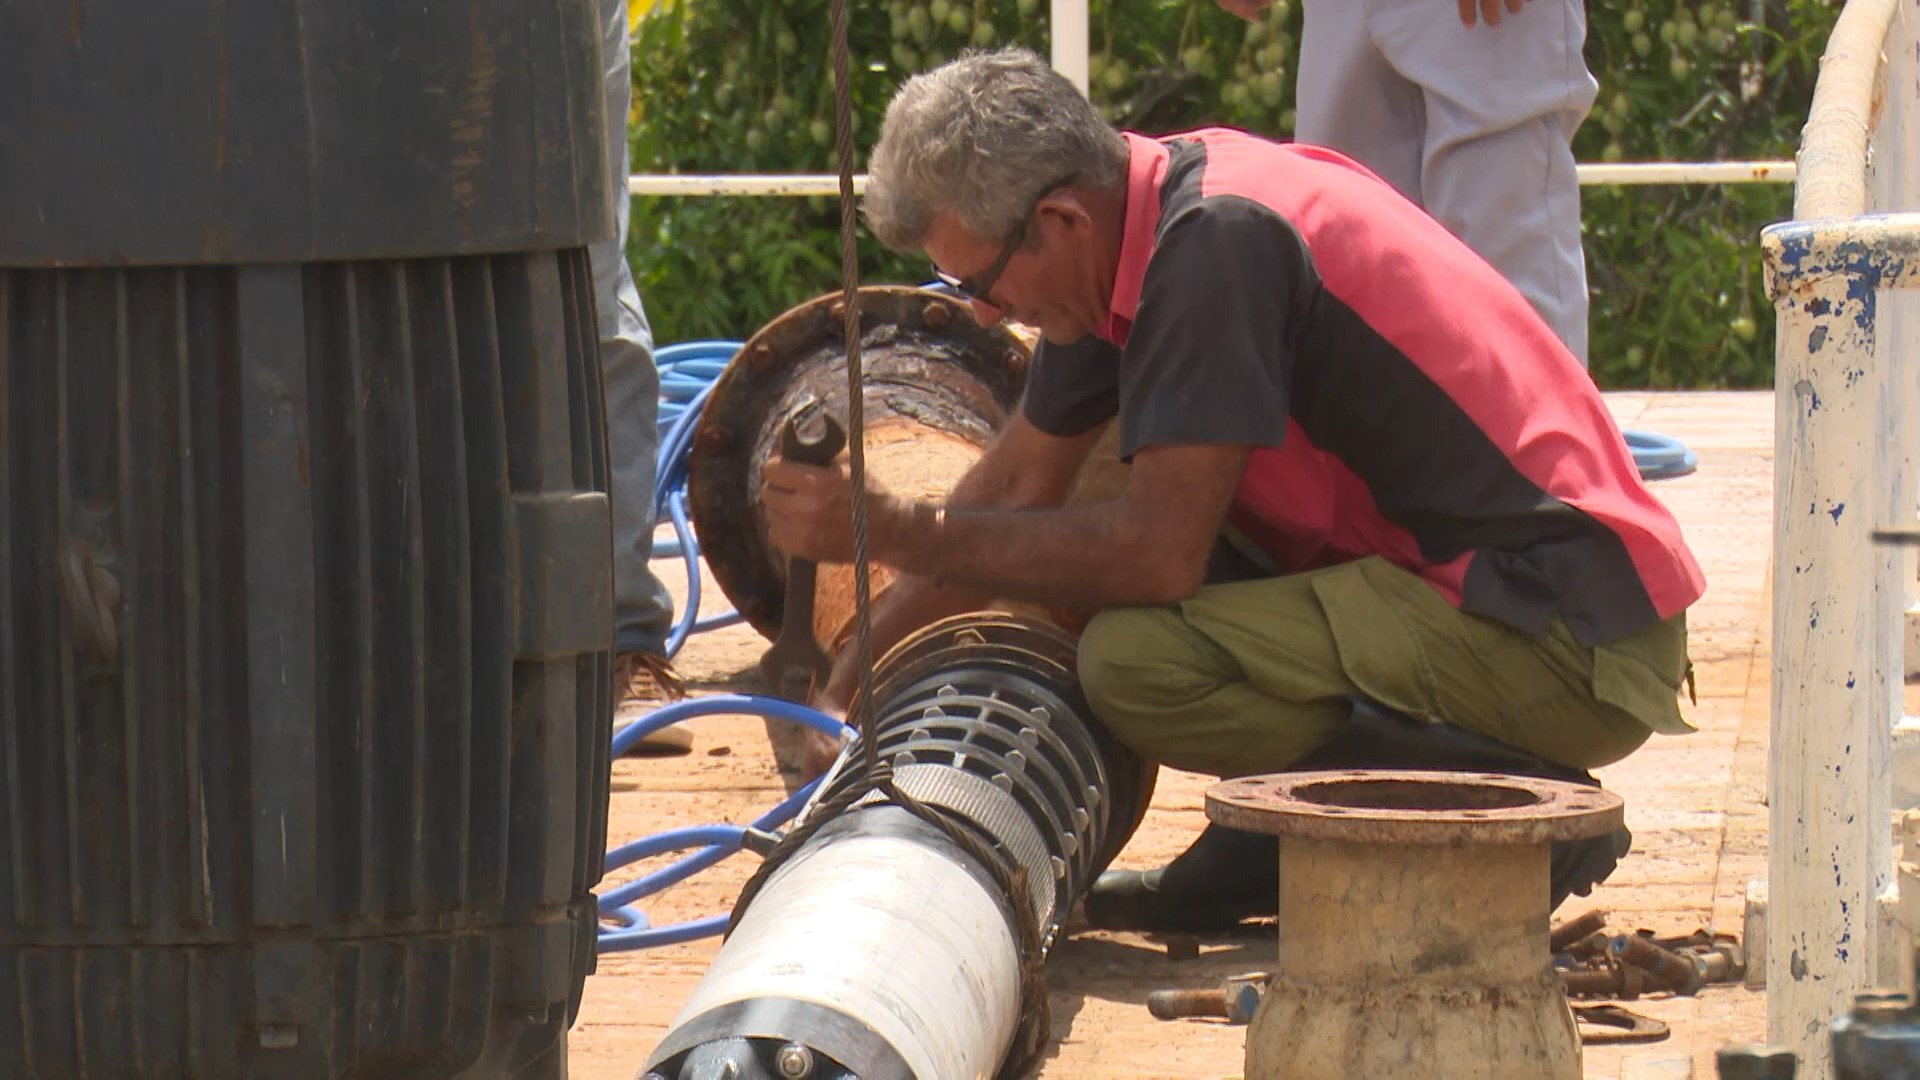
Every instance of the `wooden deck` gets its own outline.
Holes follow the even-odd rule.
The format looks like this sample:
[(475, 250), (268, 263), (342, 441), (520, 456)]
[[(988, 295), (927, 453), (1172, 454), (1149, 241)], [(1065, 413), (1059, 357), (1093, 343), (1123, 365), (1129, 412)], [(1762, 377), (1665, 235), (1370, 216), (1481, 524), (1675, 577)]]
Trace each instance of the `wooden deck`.
[[(1765, 392), (1609, 394), (1609, 403), (1622, 427), (1678, 437), (1700, 458), (1697, 473), (1654, 488), (1678, 516), (1709, 580), (1708, 592), (1688, 616), (1699, 701), (1687, 711), (1700, 732), (1679, 738), (1657, 736), (1636, 755), (1604, 772), (1606, 786), (1624, 796), (1635, 848), (1605, 887), (1562, 908), (1561, 918), (1598, 906), (1612, 913), (1611, 928), (1679, 933), (1703, 927), (1740, 933), (1745, 884), (1766, 872), (1764, 792), (1768, 725), (1768, 606), (1772, 504), (1772, 394)], [(1055, 1046), (1042, 1074), (1049, 1077), (1223, 1077), (1241, 1074), (1244, 1029), (1203, 1021), (1156, 1022), (1143, 1007), (1148, 991), (1161, 987), (1208, 984), (1227, 974), (1271, 967), (1272, 938), (1243, 937), (1206, 945), (1197, 959), (1171, 960), (1162, 948), (1133, 934), (1084, 933), (1058, 945), (1048, 970)], [(760, 720), (728, 717), (699, 722), (692, 756), (617, 763), (609, 833), (615, 842), (675, 826), (750, 819), (782, 795)], [(690, 992), (718, 944), (709, 942), (602, 958), (571, 1036), (570, 1065), (575, 1080), (631, 1080)], [(1712, 987), (1696, 998), (1642, 998), (1630, 1007), (1673, 1025), (1669, 1041), (1637, 1047), (1588, 1047), (1587, 1077), (1713, 1077), (1715, 1049), (1733, 1039), (1758, 1039), (1764, 1032), (1762, 996), (1736, 987)], [(1153, 866), (1180, 851), (1202, 825), (1203, 777), (1163, 771), (1151, 813), (1120, 864)], [(694, 638), (677, 662), (699, 693), (743, 685), (765, 643), (743, 627)], [(725, 910), (752, 867), (742, 855), (644, 905), (656, 925)], [(707, 607), (726, 605), (708, 578)]]

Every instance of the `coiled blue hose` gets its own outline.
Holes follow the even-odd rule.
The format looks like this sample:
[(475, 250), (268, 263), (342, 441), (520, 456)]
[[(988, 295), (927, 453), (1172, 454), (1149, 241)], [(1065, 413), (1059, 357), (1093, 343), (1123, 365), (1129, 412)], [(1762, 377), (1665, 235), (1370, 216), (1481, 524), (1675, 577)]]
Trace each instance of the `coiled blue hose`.
[(1678, 440), (1671, 437), (1639, 431), (1625, 431), (1624, 435), (1642, 479), (1652, 481), (1674, 478), (1690, 474), (1697, 469), (1697, 457)]
[(675, 538), (671, 541), (655, 540), (651, 553), (653, 558), (680, 558), (686, 566), (687, 598), (666, 642), (666, 656), (675, 656), (690, 635), (738, 624), (743, 618), (734, 610), (705, 620), (699, 619), (701, 587), (697, 541), (688, 521), (685, 490), (693, 435), (714, 382), (744, 343), (730, 340), (705, 340), (668, 345), (656, 351), (655, 361), (660, 373), (661, 394), (659, 417), (663, 434), (656, 458), (654, 521), (671, 521)]
[[(596, 899), (603, 925), (598, 937), (598, 950), (603, 953), (628, 951), (680, 943), (723, 933), (728, 918), (725, 914), (654, 928), (633, 904), (722, 861), (741, 848), (749, 832), (763, 832), (789, 822), (807, 802), (818, 783), (817, 777), (746, 826), (712, 825), (671, 830), (626, 844), (608, 853), (604, 866), (607, 873), (641, 860), (676, 851), (699, 850), (631, 882), (609, 889)], [(673, 724), (711, 715), (750, 715), (796, 723), (843, 740), (852, 730), (835, 718), (820, 711), (778, 699), (749, 695), (717, 695), (669, 704), (614, 733), (612, 752), (617, 758), (645, 736)]]

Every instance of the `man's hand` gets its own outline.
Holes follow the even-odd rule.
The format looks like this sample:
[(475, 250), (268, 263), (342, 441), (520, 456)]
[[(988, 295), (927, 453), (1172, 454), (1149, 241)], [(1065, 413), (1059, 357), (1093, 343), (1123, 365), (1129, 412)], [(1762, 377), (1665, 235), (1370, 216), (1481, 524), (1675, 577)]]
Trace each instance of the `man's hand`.
[[(1463, 26), (1470, 28), (1476, 26), (1476, 14), (1488, 27), (1498, 26), (1501, 18), (1501, 8), (1503, 3), (1507, 12), (1513, 14), (1519, 13), (1525, 0), (1458, 0), (1458, 13)], [(1228, 0), (1221, 0), (1222, 6), (1226, 6)]]
[(1249, 22), (1257, 21), (1271, 4), (1273, 0), (1217, 0), (1218, 7)]
[[(849, 563), (853, 561), (851, 490), (850, 474), (843, 460), (824, 467), (805, 465), (776, 458), (769, 460), (763, 472), (760, 500), (767, 516), (769, 541), (782, 553), (823, 563)], [(870, 487), (868, 499), (869, 513), (881, 510), (888, 499), (884, 492)]]

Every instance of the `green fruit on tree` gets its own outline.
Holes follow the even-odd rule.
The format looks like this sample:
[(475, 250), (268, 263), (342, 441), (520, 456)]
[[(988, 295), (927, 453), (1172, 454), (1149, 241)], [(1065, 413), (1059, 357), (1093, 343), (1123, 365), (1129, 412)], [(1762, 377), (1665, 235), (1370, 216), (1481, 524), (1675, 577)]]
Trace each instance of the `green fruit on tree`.
[(1667, 20), (1662, 23), (1659, 29), (1658, 35), (1662, 43), (1671, 45), (1677, 40), (1679, 29), (1679, 24), (1671, 20)]
[(1206, 48), (1195, 44), (1183, 50), (1180, 55), (1182, 66), (1193, 71), (1200, 71), (1210, 58), (1210, 54)]
[(892, 48), (890, 57), (903, 74), (917, 72), (920, 68), (920, 58), (914, 49), (903, 43), (897, 43)]
[(790, 29), (782, 28), (777, 33), (775, 39), (775, 45), (778, 52), (783, 55), (790, 55), (798, 50), (798, 38)]
[(1643, 58), (1650, 55), (1653, 42), (1645, 32), (1635, 34), (1631, 40), (1632, 49), (1636, 55)]
[(1278, 66), (1285, 59), (1285, 51), (1276, 44), (1268, 44), (1260, 49), (1255, 56), (1255, 61), (1259, 66), (1270, 69)]
[(727, 256), (725, 264), (729, 272), (736, 275), (744, 273), (748, 265), (748, 261), (743, 253), (736, 251)]
[(1757, 325), (1754, 319), (1746, 315), (1736, 317), (1729, 322), (1728, 327), (1731, 333), (1742, 342), (1753, 342), (1757, 335)]
[(1685, 57), (1676, 55), (1670, 60), (1669, 70), (1672, 77), (1677, 80), (1687, 78), (1691, 72), (1691, 63)]
[(1032, 16), (1038, 11), (1040, 4), (1040, 0), (1016, 0), (1016, 8), (1019, 14), (1023, 16)]
[(748, 149), (756, 153), (763, 149), (767, 141), (766, 133), (759, 128), (751, 128), (746, 132), (745, 141)]
[(1111, 62), (1104, 71), (1103, 84), (1110, 93), (1118, 94), (1128, 86), (1132, 75), (1130, 65), (1124, 60)]
[(1601, 155), (1602, 161), (1608, 163), (1617, 163), (1624, 159), (1624, 150), (1619, 143), (1610, 141), (1603, 149)]
[(916, 4), (910, 11), (908, 17), (908, 24), (909, 32), (914, 41), (920, 43), (925, 43), (931, 35), (933, 27), (932, 20), (928, 8)]
[(1624, 352), (1624, 363), (1629, 370), (1638, 370), (1645, 365), (1646, 355), (1643, 347), (1636, 345), (1631, 345)]
[(997, 33), (991, 22), (981, 21), (974, 26), (972, 34), (972, 41), (976, 46), (985, 47), (993, 46), (997, 38)]
[(1624, 13), (1622, 17), (1622, 26), (1628, 33), (1637, 33), (1644, 27), (1645, 21), (1644, 13), (1637, 8), (1633, 8)]
[(1296, 126), (1297, 114), (1295, 110), (1289, 109), (1281, 113), (1279, 120), (1279, 125), (1282, 131), (1288, 132), (1292, 132)]
[(948, 29), (957, 34), (965, 35), (971, 32), (971, 13), (963, 8), (956, 8), (950, 12), (947, 21)]
[(1258, 97), (1262, 104), (1270, 108), (1277, 108), (1284, 97), (1285, 85), (1280, 73), (1276, 71), (1270, 71), (1258, 77), (1256, 84)]
[(825, 118), (816, 118), (810, 122), (808, 129), (810, 136), (817, 145), (824, 146), (829, 145), (833, 140), (833, 131), (832, 126)]
[(1682, 48), (1692, 48), (1700, 38), (1699, 28), (1691, 21), (1681, 23), (1676, 36), (1677, 42)]
[(949, 0), (931, 0), (928, 9), (934, 23), (944, 25), (952, 11), (952, 5)]
[(1616, 93), (1611, 100), (1610, 106), (1613, 113), (1623, 118), (1629, 114), (1631, 107), (1631, 101), (1625, 93)]

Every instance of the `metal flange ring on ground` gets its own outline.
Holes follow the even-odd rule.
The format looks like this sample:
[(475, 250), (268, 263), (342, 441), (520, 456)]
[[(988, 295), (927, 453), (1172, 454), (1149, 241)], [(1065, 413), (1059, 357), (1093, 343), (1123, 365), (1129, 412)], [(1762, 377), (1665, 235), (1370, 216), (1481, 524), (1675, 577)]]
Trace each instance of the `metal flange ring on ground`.
[(1531, 845), (1603, 835), (1623, 825), (1623, 800), (1608, 791), (1572, 783), (1502, 774), (1392, 770), (1344, 770), (1255, 776), (1220, 782), (1207, 791), (1206, 812), (1210, 820), (1232, 828), (1290, 837), (1363, 843), (1450, 845)]
[[(849, 415), (841, 295), (835, 292), (800, 305), (770, 322), (750, 338), (714, 383), (693, 436), (687, 488), (689, 505), (702, 554), (721, 589), (754, 630), (771, 639), (778, 634), (784, 611), (784, 561), (766, 542), (766, 523), (758, 498), (762, 467), (775, 453), (783, 423), (807, 397), (818, 399), (843, 425)], [(1017, 406), (1031, 350), (1005, 327), (981, 328), (965, 303), (945, 294), (910, 287), (876, 286), (859, 290), (866, 426), (870, 437), (888, 424), (912, 424), (983, 448)]]

